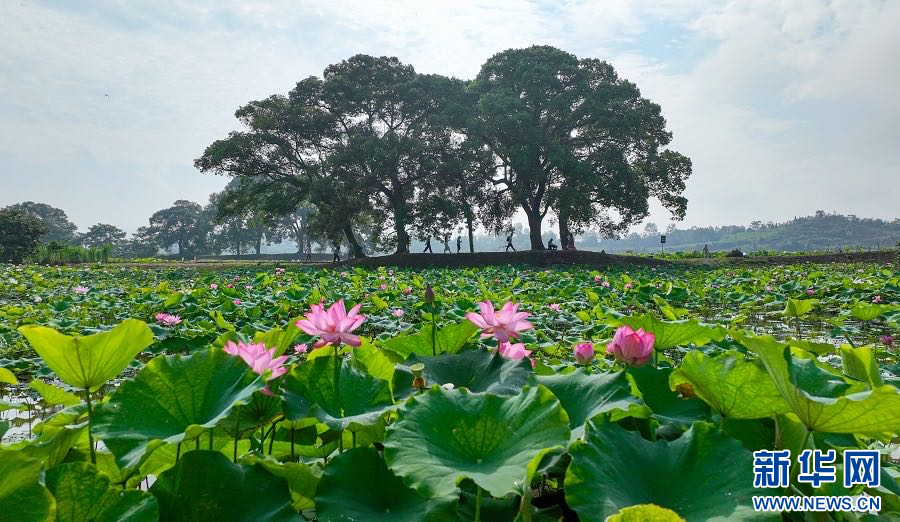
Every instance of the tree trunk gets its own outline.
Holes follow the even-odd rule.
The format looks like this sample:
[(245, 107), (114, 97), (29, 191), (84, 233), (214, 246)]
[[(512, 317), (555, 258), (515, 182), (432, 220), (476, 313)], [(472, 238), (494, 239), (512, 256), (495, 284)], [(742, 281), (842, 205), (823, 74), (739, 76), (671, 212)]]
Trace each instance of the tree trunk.
[(473, 223), (473, 219), (471, 215), (467, 215), (466, 219), (467, 225), (469, 246), (470, 250), (470, 254), (475, 252), (474, 247)]
[(542, 217), (537, 210), (530, 211), (526, 210), (526, 214), (528, 219), (529, 231), (531, 246), (531, 250), (545, 250), (541, 235), (541, 229)]
[(559, 230), (560, 248), (564, 250), (572, 245), (568, 245), (569, 230), (567, 213), (563, 212), (560, 212), (558, 217), (559, 219)]
[(409, 235), (405, 230), (405, 226), (403, 222), (395, 218), (395, 231), (397, 239), (397, 246), (396, 253), (399, 254), (405, 253), (409, 253)]
[(343, 231), (353, 253), (356, 258), (362, 258), (367, 257), (357, 240), (351, 226), (348, 224), (343, 227)]
[(255, 252), (258, 257), (261, 253), (261, 252), (262, 235), (258, 235), (256, 238), (255, 243)]

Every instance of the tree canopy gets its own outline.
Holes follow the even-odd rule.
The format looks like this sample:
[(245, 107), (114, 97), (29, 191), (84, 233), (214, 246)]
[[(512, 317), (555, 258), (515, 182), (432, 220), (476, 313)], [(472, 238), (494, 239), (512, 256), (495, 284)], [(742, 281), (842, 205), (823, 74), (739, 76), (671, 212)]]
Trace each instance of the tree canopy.
[(47, 233), (47, 228), (44, 222), (30, 213), (15, 206), (0, 209), (0, 262), (7, 262), (20, 263), (27, 257), (35, 252), (42, 236)]
[(360, 238), (376, 245), (391, 244), (396, 252), (407, 252), (410, 235), (442, 237), (464, 226), (470, 231), (479, 223), (492, 232), (508, 228), (517, 208), (527, 216), (533, 249), (544, 249), (540, 232), (545, 217), (552, 212), (558, 222), (561, 237), (590, 227), (612, 237), (648, 216), (648, 198), (655, 197), (679, 219), (685, 214), (684, 182), (691, 172), (690, 159), (666, 147), (672, 140), (659, 106), (643, 97), (635, 84), (619, 77), (611, 64), (595, 59), (583, 59), (547, 45), (503, 51), (489, 59), (472, 82), (418, 72), (395, 58), (357, 55), (326, 68), (322, 76), (303, 79), (286, 95), (276, 95), (244, 105), (235, 114), (245, 128), (211, 144), (194, 164), (202, 171), (231, 176), (261, 192), (277, 185), (279, 213), (286, 215), (299, 208), (312, 207), (322, 221), (322, 232), (338, 241), (342, 235), (357, 255), (363, 255)]
[(10, 206), (13, 208), (21, 210), (39, 219), (44, 223), (46, 231), (40, 239), (46, 243), (53, 241), (64, 243), (70, 242), (74, 240), (77, 226), (70, 221), (65, 211), (45, 203), (39, 203), (27, 201)]

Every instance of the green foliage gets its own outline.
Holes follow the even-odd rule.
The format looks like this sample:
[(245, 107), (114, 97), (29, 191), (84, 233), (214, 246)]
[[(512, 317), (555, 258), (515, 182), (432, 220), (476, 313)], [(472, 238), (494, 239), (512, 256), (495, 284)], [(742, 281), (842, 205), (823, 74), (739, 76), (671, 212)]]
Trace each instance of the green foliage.
[(654, 504), (673, 511), (688, 521), (757, 519), (760, 515), (752, 510), (751, 496), (766, 494), (754, 488), (746, 470), (753, 470), (753, 456), (740, 443), (706, 423), (697, 423), (674, 442), (645, 440), (638, 434), (601, 421), (590, 421), (587, 426), (585, 440), (577, 442), (571, 447), (572, 463), (565, 476), (566, 501), (584, 521), (601, 521), (625, 507), (643, 504)]
[(35, 252), (42, 236), (46, 233), (47, 229), (43, 222), (24, 211), (7, 207), (0, 210), (0, 261), (4, 262), (19, 263)]
[(140, 521), (155, 521), (159, 519), (159, 511), (156, 498), (147, 493), (135, 490), (123, 491), (111, 485), (109, 477), (103, 474), (93, 465), (81, 462), (59, 464), (46, 473), (46, 486), (56, 500), (57, 522), (79, 522), (87, 520), (99, 522)]
[[(900, 424), (898, 353), (882, 335), (897, 335), (900, 277), (894, 268), (874, 265), (798, 265), (688, 270), (680, 267), (558, 268), (497, 267), (457, 270), (350, 269), (340, 270), (289, 267), (283, 274), (264, 267), (200, 270), (171, 267), (150, 270), (119, 267), (0, 266), (0, 367), (0, 410), (8, 410), (0, 424), (0, 513), (22, 520), (136, 516), (158, 508), (161, 519), (246, 519), (267, 518), (377, 519), (500, 520), (556, 520), (569, 515), (563, 499), (586, 520), (620, 516), (624, 519), (746, 519), (753, 468), (746, 459), (753, 450), (879, 448), (892, 452)], [(361, 345), (309, 349), (316, 339), (293, 325), (310, 304), (341, 299), (362, 305)], [(464, 317), (483, 299), (518, 302), (535, 328), (520, 332), (529, 356), (516, 361), (498, 355), (494, 337), (482, 337)], [(632, 368), (603, 353), (603, 346), (622, 322), (657, 333), (657, 360)], [(243, 360), (219, 349), (226, 341), (263, 343), (285, 356), (286, 375), (265, 382)], [(864, 490), (883, 499), (883, 516), (900, 512), (896, 463), (882, 461), (882, 487)], [(92, 388), (94, 452), (90, 452), (88, 405), (53, 378)], [(789, 318), (782, 313), (789, 299), (806, 301), (808, 287), (816, 289), (816, 312)], [(584, 340), (594, 342), (595, 360), (575, 364), (572, 348)], [(794, 484), (802, 494), (847, 494), (841, 487)], [(180, 323), (144, 325), (130, 316), (152, 321), (159, 311), (180, 316)], [(851, 311), (874, 304), (889, 307), (868, 321)], [(438, 289), (434, 310), (420, 295), (426, 284)], [(437, 356), (431, 355), (431, 320), (436, 322)], [(798, 325), (810, 335), (802, 340), (788, 338)], [(145, 478), (157, 478), (147, 494)]]
[(251, 373), (243, 362), (217, 349), (211, 349), (188, 356), (160, 356), (152, 360), (134, 379), (126, 381), (111, 395), (110, 400), (97, 408), (94, 427), (94, 433), (106, 443), (122, 467), (132, 467), (139, 463), (146, 454), (164, 444), (177, 444), (189, 439), (195, 439), (213, 427), (239, 404), (246, 403), (254, 392), (262, 388), (261, 378)]
[(174, 467), (162, 473), (149, 491), (159, 500), (160, 519), (176, 521), (221, 520), (258, 520), (281, 521), (296, 520), (297, 514), (293, 511), (287, 480), (273, 475), (259, 465), (232, 464), (219, 452), (201, 450), (187, 452)]
[(383, 521), (407, 520), (440, 521), (452, 518), (456, 508), (456, 495), (424, 497), (408, 486), (386, 466), (382, 455), (372, 448), (356, 448), (337, 456), (326, 469), (319, 484), (319, 492), (316, 497), (317, 518), (324, 522), (336, 520)]
[(19, 330), (45, 362), (61, 379), (71, 386), (88, 391), (94, 391), (111, 379), (115, 378), (134, 358), (136, 354), (151, 344), (153, 339), (152, 333), (146, 324), (130, 318), (108, 331), (86, 336), (70, 336), (62, 334), (50, 328), (38, 326), (22, 326)]
[(558, 400), (545, 387), (524, 388), (519, 395), (504, 398), (490, 394), (476, 394), (461, 390), (448, 391), (436, 386), (412, 399), (400, 410), (398, 421), (390, 426), (385, 441), (385, 458), (392, 470), (420, 493), (437, 497), (452, 494), (462, 479), (469, 478), (494, 497), (521, 492), (524, 484), (528, 484), (542, 456), (552, 449), (564, 446), (569, 438), (568, 419)]

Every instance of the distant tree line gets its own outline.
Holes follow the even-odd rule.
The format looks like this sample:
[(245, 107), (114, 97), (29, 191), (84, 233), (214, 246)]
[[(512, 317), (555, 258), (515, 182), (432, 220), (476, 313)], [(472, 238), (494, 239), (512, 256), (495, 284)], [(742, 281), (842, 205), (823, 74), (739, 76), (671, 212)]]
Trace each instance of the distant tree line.
[(733, 225), (714, 227), (693, 227), (685, 229), (676, 229), (673, 224), (662, 233), (653, 223), (648, 223), (642, 232), (632, 232), (618, 240), (611, 240), (590, 232), (579, 238), (580, 248), (612, 252), (630, 251), (645, 252), (660, 252), (660, 234), (665, 233), (667, 237), (666, 250), (701, 251), (706, 244), (713, 251), (727, 251), (735, 248), (747, 252), (759, 250), (788, 251), (829, 250), (864, 248), (896, 248), (900, 237), (900, 218), (889, 221), (817, 211), (815, 215), (797, 218), (781, 223), (754, 221), (748, 226)]
[(253, 216), (254, 223), (274, 223), (300, 209), (311, 209), (308, 226), (333, 244), (345, 242), (357, 257), (365, 255), (367, 243), (376, 251), (408, 252), (412, 239), (443, 239), (465, 228), (470, 251), (474, 249), (474, 232), (479, 225), (495, 235), (511, 228), (514, 213), (520, 209), (527, 218), (530, 249), (543, 250), (542, 223), (552, 214), (562, 239), (591, 228), (608, 238), (619, 234), (648, 216), (648, 199), (655, 196), (678, 220), (684, 216), (687, 201), (682, 195), (692, 164), (687, 157), (666, 148), (672, 139), (658, 105), (643, 97), (634, 84), (620, 77), (609, 63), (595, 59), (582, 59), (548, 45), (502, 51), (485, 62), (476, 78), (468, 81), (420, 72), (394, 58), (358, 55), (326, 68), (322, 76), (302, 79), (290, 92), (247, 103), (234, 113), (244, 128), (210, 144), (194, 164), (200, 171), (233, 177), (239, 184), (222, 215)]

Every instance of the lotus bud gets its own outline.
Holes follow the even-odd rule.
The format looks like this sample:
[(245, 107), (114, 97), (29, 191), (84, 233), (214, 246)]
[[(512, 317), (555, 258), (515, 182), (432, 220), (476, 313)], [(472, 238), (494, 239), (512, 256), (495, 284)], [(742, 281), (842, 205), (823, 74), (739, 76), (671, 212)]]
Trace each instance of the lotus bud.
[(574, 349), (574, 357), (577, 363), (582, 364), (590, 364), (594, 357), (594, 349), (593, 344), (589, 342), (577, 344)]
[(882, 335), (884, 336), (880, 336), (880, 340), (883, 345), (887, 346), (891, 346), (893, 343), (893, 337), (890, 335)]
[(433, 288), (429, 285), (426, 288), (424, 295), (424, 300), (425, 302), (430, 304), (434, 302), (435, 300), (435, 296)]

